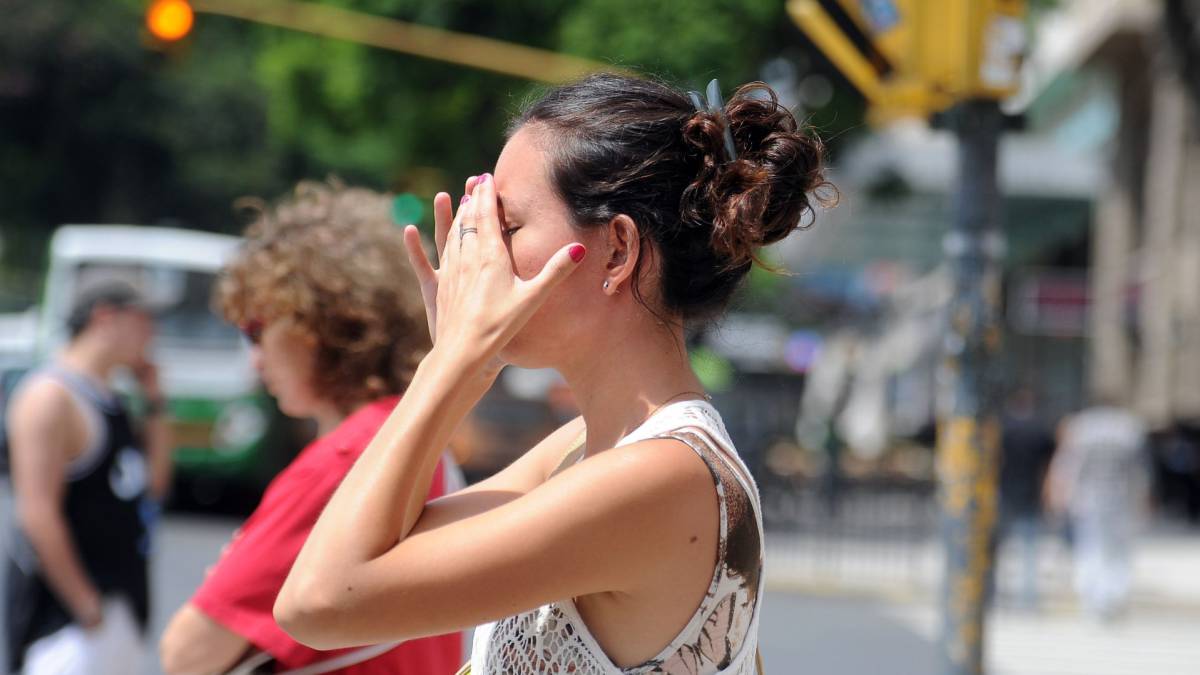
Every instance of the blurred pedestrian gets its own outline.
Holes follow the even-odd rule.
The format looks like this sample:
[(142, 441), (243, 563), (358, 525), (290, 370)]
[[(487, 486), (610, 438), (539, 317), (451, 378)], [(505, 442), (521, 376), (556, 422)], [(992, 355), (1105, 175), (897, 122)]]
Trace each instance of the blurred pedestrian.
[(855, 367), (857, 357), (862, 354), (859, 338), (849, 330), (840, 330), (824, 342), (806, 379), (796, 426), (796, 437), (801, 446), (810, 449), (820, 460), (819, 492), (831, 519), (839, 516), (840, 502), (846, 483), (843, 467), (846, 444), (841, 431), (847, 427), (843, 417), (855, 386)]
[[(149, 540), (148, 518), (166, 494), (171, 479), (170, 432), (165, 417), (165, 401), (149, 351), (154, 329), (150, 305), (134, 286), (111, 278), (82, 289), (67, 320), (69, 343), (51, 364), (32, 372), (21, 382), (8, 407), (8, 448), (16, 518), (15, 541), (10, 551), (5, 593), (7, 650), (10, 670), (33, 675), (124, 675), (137, 671), (143, 652), (149, 597), (147, 571)], [(132, 371), (146, 403), (140, 430), (109, 383), (120, 368)]]
[[(327, 500), (402, 396), (430, 343), (420, 291), (410, 268), (404, 262), (403, 234), (390, 222), (390, 200), (381, 194), (331, 183), (301, 183), (292, 195), (268, 209), (260, 205), (238, 256), (224, 268), (216, 293), (219, 310), (242, 329), (252, 346), (252, 361), (285, 415), (316, 420), (319, 435), (272, 481), (257, 508), (232, 539), (191, 600), (176, 613), (163, 635), (160, 651), (164, 669), (171, 673), (214, 673), (265, 661), (274, 673), (305, 667), (307, 673), (450, 675), (462, 656), (461, 636), (457, 633), (406, 642), (331, 652), (310, 649), (289, 637), (275, 622), (271, 609), (290, 567)], [(443, 494), (444, 472), (439, 464), (425, 478), (420, 490), (423, 501)]]
[(1125, 608), (1132, 585), (1132, 562), (1136, 532), (1148, 500), (1149, 476), (1145, 428), (1139, 418), (1128, 410), (1111, 404), (1103, 403), (1079, 412), (1062, 423), (1058, 448), (1052, 461), (1047, 482), (1047, 501), (1052, 511), (1068, 516), (1071, 528), (1075, 569), (1075, 586), (1086, 611), (1101, 619), (1112, 619)]
[(1008, 542), (1016, 545), (1020, 550), (1019, 604), (1026, 609), (1035, 609), (1038, 603), (1038, 540), (1041, 535), (1042, 505), (1042, 489), (1050, 462), (1055, 450), (1054, 436), (1049, 427), (1037, 416), (1033, 391), (1028, 387), (1020, 387), (1013, 392), (1009, 399), (1002, 422), (1002, 436), (1000, 460), (1000, 516), (997, 537), (998, 542)]
[(1158, 469), (1159, 487), (1161, 491), (1159, 495), (1164, 506), (1174, 506), (1177, 501), (1188, 523), (1194, 525), (1200, 522), (1200, 448), (1193, 439), (1194, 431), (1177, 424), (1167, 431), (1157, 443), (1152, 443), (1156, 448), (1158, 460), (1155, 464)]
[[(329, 647), (408, 637), (490, 622), (476, 629), (471, 668), (474, 675), (554, 673), (752, 673), (762, 595), (763, 541), (758, 491), (688, 360), (684, 328), (719, 314), (752, 267), (759, 248), (787, 237), (812, 213), (811, 191), (824, 185), (821, 146), (763, 84), (742, 87), (725, 106), (713, 84), (706, 100), (655, 81), (608, 73), (553, 89), (518, 118), (492, 174), (469, 178), (455, 219), (445, 192), (434, 199), (439, 268), (434, 270), (411, 228), (405, 232), (436, 338), (406, 395), (335, 493), (302, 550), (276, 603), (275, 613), (288, 632), (307, 644)], [(489, 389), (505, 364), (556, 369), (569, 384), (582, 413), (493, 477), (427, 505), (419, 491), (455, 427)], [(583, 452), (567, 454), (587, 426)]]

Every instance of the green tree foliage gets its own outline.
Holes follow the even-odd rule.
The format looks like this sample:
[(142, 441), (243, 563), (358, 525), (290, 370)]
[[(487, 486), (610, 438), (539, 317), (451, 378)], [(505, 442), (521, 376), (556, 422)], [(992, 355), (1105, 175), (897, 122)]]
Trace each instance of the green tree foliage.
[[(275, 195), (297, 180), (335, 174), (369, 186), (427, 194), (461, 185), (462, 177), (489, 169), (502, 145), (506, 122), (539, 84), (416, 57), (222, 17), (198, 15), (193, 33), (180, 44), (165, 49), (150, 44), (141, 25), (144, 1), (0, 0), (0, 137), (0, 225), (7, 269), (34, 270), (51, 228), (63, 222), (169, 222), (208, 229), (236, 231), (231, 205), (239, 194)], [(726, 89), (758, 77), (762, 63), (778, 56), (806, 60), (806, 41), (790, 22), (780, 0), (580, 0), (576, 2), (525, 0), (487, 3), (476, 0), (320, 0), (367, 13), (584, 56), (696, 86), (718, 76)], [(861, 108), (842, 83), (829, 108), (813, 119), (833, 135), (859, 124)]]
[[(434, 167), (448, 188), (490, 166), (502, 143), (505, 122), (541, 85), (444, 63), (267, 28), (256, 71), (269, 96), (269, 126), (280, 145), (308, 161), (308, 173), (324, 169), (401, 189), (410, 187), (413, 167)], [(758, 78), (760, 64), (803, 41), (777, 0), (588, 0), (573, 3), (519, 0), (496, 4), (464, 1), (379, 0), (336, 3), (358, 10), (455, 31), (482, 35), (582, 56), (697, 86), (718, 76), (727, 86)], [(431, 173), (424, 171), (416, 187), (423, 187)]]
[(269, 147), (264, 95), (251, 73), (258, 56), (248, 46), (257, 29), (230, 23), (208, 26), (179, 50), (151, 50), (142, 31), (141, 1), (73, 2), (66, 0), (0, 0), (0, 135), (0, 241), (3, 245), (3, 263), (0, 267), (0, 310), (35, 299), (46, 239), (56, 225), (71, 222), (176, 222), (213, 229), (231, 229), (230, 204), (238, 194), (281, 190), (289, 177), (280, 170), (282, 158)]

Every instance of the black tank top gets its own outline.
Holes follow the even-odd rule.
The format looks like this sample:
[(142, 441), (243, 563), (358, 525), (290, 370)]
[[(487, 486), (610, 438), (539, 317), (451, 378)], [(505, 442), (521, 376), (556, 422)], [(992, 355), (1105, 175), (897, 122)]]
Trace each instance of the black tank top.
[[(143, 516), (148, 478), (144, 451), (118, 398), (95, 387), (85, 377), (53, 366), (33, 373), (29, 377), (50, 377), (71, 391), (79, 403), (89, 406), (103, 419), (103, 447), (93, 448), (69, 468), (63, 507), (65, 518), (77, 552), (89, 576), (104, 597), (122, 596), (129, 602), (143, 632), (148, 619), (148, 586), (147, 569), (148, 535)], [(25, 650), (37, 639), (50, 635), (74, 620), (47, 585), (27, 535), (14, 523), (6, 583), (6, 636), (10, 670), (20, 670)]]

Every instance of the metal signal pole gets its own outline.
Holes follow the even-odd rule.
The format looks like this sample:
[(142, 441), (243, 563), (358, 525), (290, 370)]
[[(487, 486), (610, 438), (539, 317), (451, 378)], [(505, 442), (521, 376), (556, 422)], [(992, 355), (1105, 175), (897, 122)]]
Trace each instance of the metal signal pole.
[(970, 100), (953, 107), (947, 116), (958, 137), (958, 182), (951, 229), (945, 240), (945, 248), (954, 283), (939, 381), (939, 426), (937, 456), (946, 568), (941, 596), (943, 627), (941, 648), (946, 675), (975, 675), (983, 672), (983, 642), (986, 608), (991, 594), (992, 542), (997, 512), (997, 464), (1000, 436), (997, 370), (1002, 331), (998, 321), (1001, 290), (1001, 265), (1005, 246), (1000, 224), (1001, 200), (997, 178), (998, 141), (1005, 124), (1005, 117), (993, 100)]

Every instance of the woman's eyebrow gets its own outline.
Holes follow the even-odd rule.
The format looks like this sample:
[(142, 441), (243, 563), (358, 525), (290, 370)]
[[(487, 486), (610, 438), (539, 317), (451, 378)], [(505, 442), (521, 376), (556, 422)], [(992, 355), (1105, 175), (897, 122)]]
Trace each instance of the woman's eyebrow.
[(516, 200), (511, 200), (507, 203), (506, 203), (502, 194), (497, 193), (498, 212), (501, 216), (502, 222), (510, 222), (513, 218), (513, 209), (512, 207)]

